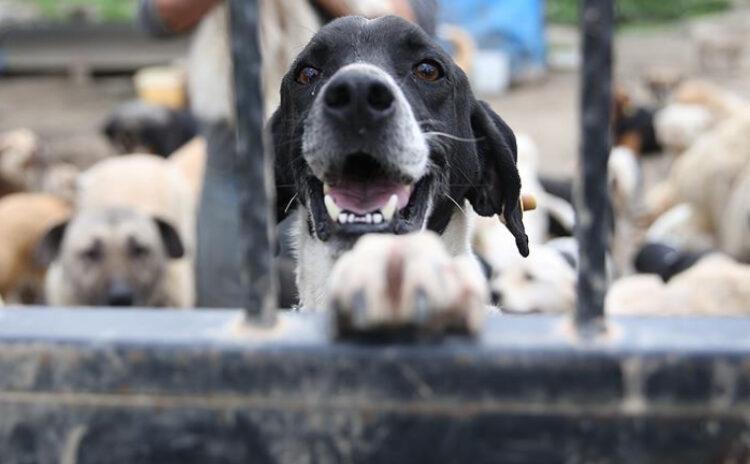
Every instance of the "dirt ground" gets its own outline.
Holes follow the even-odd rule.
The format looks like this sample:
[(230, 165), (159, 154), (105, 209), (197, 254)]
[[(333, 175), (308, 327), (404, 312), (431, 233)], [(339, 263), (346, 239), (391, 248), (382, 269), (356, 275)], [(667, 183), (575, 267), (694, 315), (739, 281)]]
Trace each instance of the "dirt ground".
[[(96, 78), (85, 85), (76, 84), (66, 77), (0, 78), (0, 131), (20, 127), (34, 129), (52, 146), (64, 146), (61, 151), (70, 151), (70, 139), (92, 140), (89, 151), (102, 152), (108, 149), (97, 136), (104, 117), (116, 103), (133, 96), (131, 81), (125, 77)], [(562, 176), (573, 174), (578, 147), (578, 129), (579, 73), (574, 71), (567, 72), (553, 71), (540, 82), (515, 87), (505, 95), (491, 99), (491, 103), (515, 130), (529, 134), (540, 147), (542, 172), (547, 175)], [(643, 74), (653, 67), (668, 67), (680, 70), (685, 76), (704, 77), (750, 98), (749, 61), (746, 56), (740, 69), (710, 73), (701, 70), (698, 64), (696, 48), (690, 34), (696, 24), (708, 24), (719, 28), (750, 29), (750, 11), (740, 10), (726, 14), (671, 24), (667, 26), (632, 29), (618, 32), (615, 55), (617, 80), (635, 92), (637, 101), (644, 93), (641, 86)], [(575, 30), (551, 27), (548, 34), (554, 47), (564, 46), (576, 51), (578, 36)]]

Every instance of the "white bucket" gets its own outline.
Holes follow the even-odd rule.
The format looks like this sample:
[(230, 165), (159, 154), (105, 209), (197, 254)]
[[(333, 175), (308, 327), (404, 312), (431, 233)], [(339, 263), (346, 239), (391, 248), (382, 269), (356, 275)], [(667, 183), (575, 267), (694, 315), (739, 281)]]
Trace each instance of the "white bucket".
[(509, 56), (504, 52), (497, 50), (478, 50), (474, 58), (473, 67), (473, 72), (471, 73), (472, 83), (472, 87), (477, 94), (488, 96), (503, 94), (511, 84), (511, 64)]

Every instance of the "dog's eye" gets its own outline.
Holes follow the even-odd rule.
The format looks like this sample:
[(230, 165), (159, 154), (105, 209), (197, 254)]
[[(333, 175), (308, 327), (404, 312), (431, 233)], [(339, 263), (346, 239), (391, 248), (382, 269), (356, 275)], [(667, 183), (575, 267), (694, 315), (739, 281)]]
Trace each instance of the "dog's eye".
[(307, 85), (311, 83), (320, 75), (320, 71), (313, 67), (308, 66), (301, 69), (298, 73), (296, 79), (297, 82), (304, 85)]
[(87, 261), (93, 263), (101, 261), (103, 257), (103, 252), (100, 246), (94, 246), (84, 250), (80, 253), (82, 258)]
[(131, 257), (136, 258), (145, 258), (150, 254), (150, 250), (146, 247), (135, 241), (131, 239), (128, 244), (128, 251)]
[(413, 69), (414, 74), (421, 79), (427, 81), (435, 81), (441, 78), (444, 74), (442, 69), (438, 63), (434, 61), (430, 60), (425, 60), (416, 65)]

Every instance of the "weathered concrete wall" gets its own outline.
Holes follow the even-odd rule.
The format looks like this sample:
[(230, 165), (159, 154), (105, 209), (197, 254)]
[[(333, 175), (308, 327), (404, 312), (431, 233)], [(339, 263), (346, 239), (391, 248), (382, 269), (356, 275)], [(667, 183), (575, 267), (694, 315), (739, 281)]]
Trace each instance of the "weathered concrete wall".
[(431, 343), (386, 345), (329, 342), (325, 317), (283, 313), (275, 326), (263, 329), (246, 328), (241, 311), (194, 312), (91, 310), (10, 309), (0, 312), (0, 463), (110, 463), (381, 462), (678, 463), (747, 462), (748, 446), (744, 440), (750, 403), (750, 364), (744, 360), (750, 352), (750, 322), (742, 320), (692, 320), (614, 321), (607, 336), (585, 343), (574, 338), (566, 320), (546, 317), (492, 317), (477, 341), (450, 339)]

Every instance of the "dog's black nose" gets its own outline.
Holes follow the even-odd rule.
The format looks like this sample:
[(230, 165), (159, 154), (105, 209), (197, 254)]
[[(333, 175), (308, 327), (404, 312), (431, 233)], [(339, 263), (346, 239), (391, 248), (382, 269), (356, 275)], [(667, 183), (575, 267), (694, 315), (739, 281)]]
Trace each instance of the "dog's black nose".
[(114, 282), (109, 286), (107, 297), (107, 304), (110, 306), (132, 306), (134, 303), (134, 294), (131, 286), (123, 282)]
[(371, 124), (380, 122), (393, 114), (395, 110), (395, 97), (388, 84), (382, 78), (352, 72), (337, 76), (330, 82), (323, 97), (325, 110), (327, 114), (341, 121), (358, 124)]

